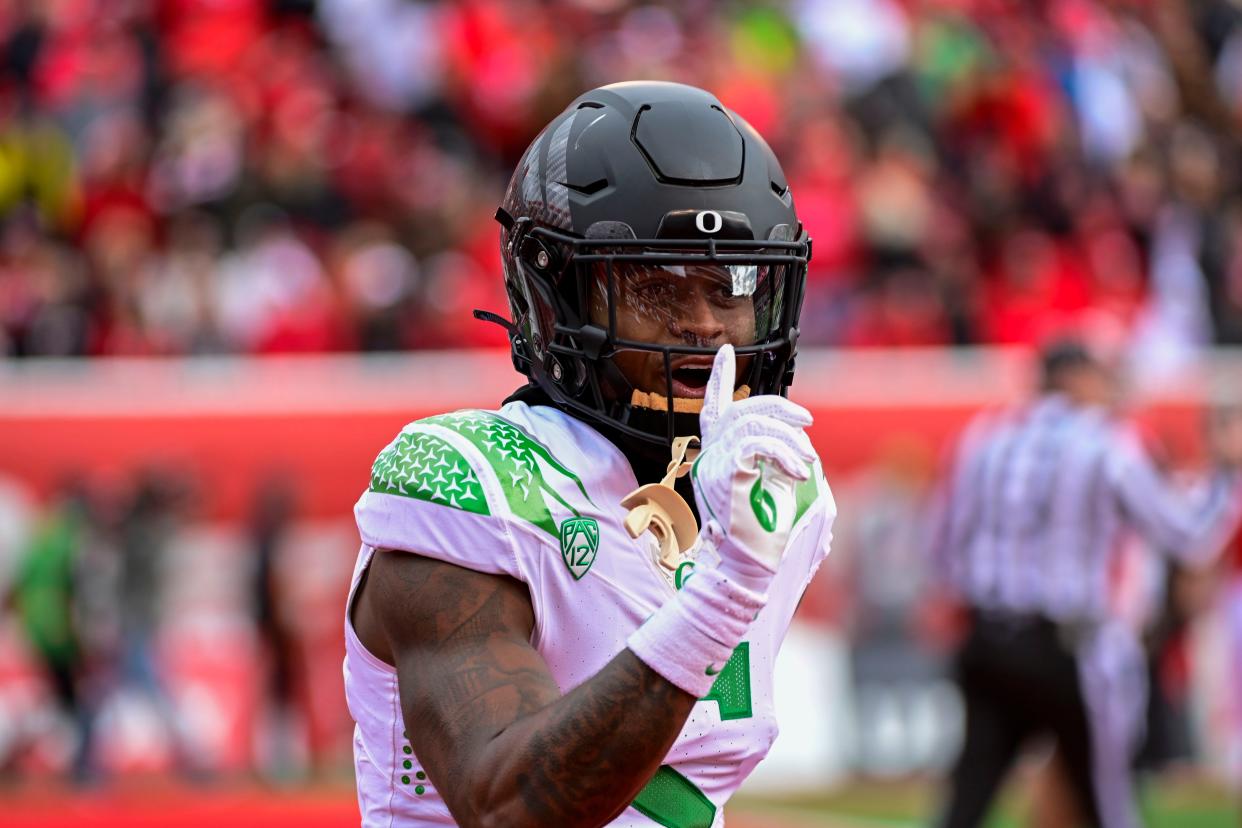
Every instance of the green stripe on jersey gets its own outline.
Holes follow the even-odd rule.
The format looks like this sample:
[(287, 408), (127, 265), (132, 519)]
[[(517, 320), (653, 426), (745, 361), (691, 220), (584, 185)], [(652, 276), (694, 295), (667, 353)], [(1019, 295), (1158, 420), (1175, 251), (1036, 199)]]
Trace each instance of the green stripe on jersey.
[(818, 461), (810, 464), (810, 475), (807, 480), (800, 482), (795, 489), (795, 511), (794, 526), (819, 497), (819, 489), (818, 482), (822, 474)]
[(651, 780), (639, 793), (631, 805), (638, 811), (665, 828), (711, 828), (717, 807), (688, 779), (666, 764), (659, 768)]
[(713, 701), (718, 704), (720, 717), (722, 721), (750, 718), (753, 714), (750, 674), (749, 642), (744, 641), (737, 646), (725, 666), (720, 672), (708, 694), (700, 700), (705, 701)]

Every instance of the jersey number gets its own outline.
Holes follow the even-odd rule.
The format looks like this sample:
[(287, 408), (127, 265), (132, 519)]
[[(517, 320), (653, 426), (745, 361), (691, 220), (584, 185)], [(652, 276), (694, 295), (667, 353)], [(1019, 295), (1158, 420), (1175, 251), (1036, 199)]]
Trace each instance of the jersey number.
[[(709, 828), (713, 824), (716, 808), (709, 798), (688, 779), (668, 765), (663, 765), (633, 801), (632, 806), (653, 821), (666, 828)], [(742, 642), (737, 647), (713, 684), (711, 691), (700, 700), (716, 702), (722, 721), (750, 718), (753, 714), (750, 673), (749, 642)]]
[(741, 642), (734, 651), (707, 695), (701, 701), (715, 701), (718, 706), (720, 718), (725, 721), (749, 718), (753, 715), (750, 674), (749, 642)]

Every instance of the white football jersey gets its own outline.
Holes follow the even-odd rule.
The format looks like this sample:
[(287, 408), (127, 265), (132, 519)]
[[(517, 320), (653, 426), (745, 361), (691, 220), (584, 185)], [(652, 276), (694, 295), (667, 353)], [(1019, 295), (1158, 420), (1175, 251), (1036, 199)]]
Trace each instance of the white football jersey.
[[(404, 550), (474, 570), (512, 577), (528, 585), (536, 620), (532, 639), (563, 693), (592, 677), (623, 649), (628, 636), (676, 593), (672, 577), (657, 561), (657, 544), (650, 532), (634, 540), (626, 533), (621, 499), (638, 486), (628, 461), (617, 447), (590, 426), (554, 408), (513, 402), (496, 411), (466, 410), (410, 423), (380, 454), (373, 467), (370, 487), (356, 504), (355, 515), (363, 544), (355, 570), (351, 595), (376, 549)], [(768, 602), (710, 691), (695, 707), (658, 773), (613, 825), (706, 828), (723, 825), (723, 805), (770, 748), (777, 735), (772, 686), (775, 658), (803, 591), (828, 551), (835, 504), (817, 462), (813, 476), (798, 488), (796, 523)], [(364, 826), (423, 826), (456, 824), (420, 764), (402, 719), (395, 670), (363, 649), (347, 618), (344, 672), (348, 703), (356, 724), (354, 739), (355, 771)]]

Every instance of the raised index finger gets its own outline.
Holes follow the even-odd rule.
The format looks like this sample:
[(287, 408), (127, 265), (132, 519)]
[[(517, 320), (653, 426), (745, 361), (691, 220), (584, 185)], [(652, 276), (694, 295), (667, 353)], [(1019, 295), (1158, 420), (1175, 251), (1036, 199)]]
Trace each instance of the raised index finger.
[(725, 344), (717, 351), (705, 392), (704, 403), (700, 416), (700, 430), (705, 439), (715, 424), (721, 420), (732, 403), (735, 383), (736, 365), (734, 350), (732, 344)]

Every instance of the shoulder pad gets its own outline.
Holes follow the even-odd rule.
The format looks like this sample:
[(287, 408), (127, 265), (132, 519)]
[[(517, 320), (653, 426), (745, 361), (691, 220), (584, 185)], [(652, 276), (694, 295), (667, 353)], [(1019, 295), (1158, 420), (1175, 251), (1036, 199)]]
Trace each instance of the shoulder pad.
[(463, 454), (449, 442), (414, 425), (408, 427), (378, 455), (372, 467), (369, 491), (402, 496), (444, 505), (483, 515), (491, 514), (478, 477)]
[(569, 500), (591, 501), (580, 479), (551, 453), (546, 446), (520, 426), (491, 411), (467, 410), (423, 419), (409, 425), (378, 457), (372, 469), (370, 491), (405, 496), (482, 515), (511, 516), (541, 529), (556, 540), (560, 531), (552, 513), (552, 503), (559, 504), (561, 512), (578, 513)]

